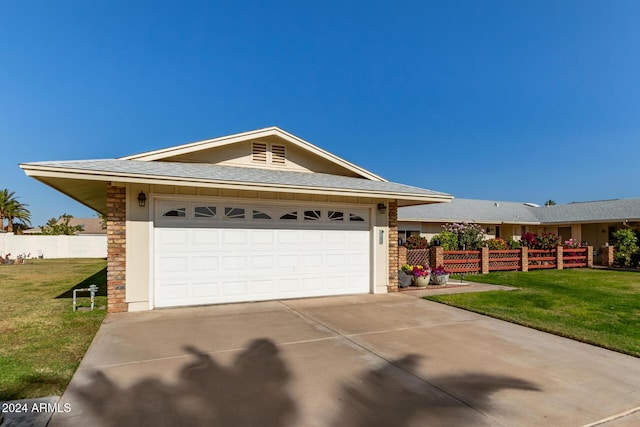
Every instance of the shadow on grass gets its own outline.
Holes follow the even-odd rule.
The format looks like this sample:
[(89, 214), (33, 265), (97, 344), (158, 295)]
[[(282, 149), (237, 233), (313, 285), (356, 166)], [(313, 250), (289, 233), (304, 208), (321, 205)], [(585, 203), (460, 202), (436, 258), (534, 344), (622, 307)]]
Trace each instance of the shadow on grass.
[(62, 376), (51, 374), (38, 373), (36, 374), (31, 374), (20, 378), (19, 382), (13, 385), (8, 385), (6, 390), (0, 390), (0, 401), (9, 401), (21, 399), (25, 396), (32, 395), (38, 396), (43, 394), (48, 394), (51, 389), (64, 390), (69, 379)]
[[(176, 381), (166, 382), (154, 376), (143, 377), (128, 387), (121, 387), (101, 371), (92, 372), (88, 381), (69, 389), (77, 397), (81, 407), (90, 409), (91, 417), (83, 420), (88, 425), (127, 426), (147, 425), (160, 426), (186, 425), (193, 426), (256, 426), (281, 427), (294, 425), (365, 426), (407, 426), (418, 419), (421, 425), (470, 425), (487, 419), (485, 413), (491, 410), (490, 395), (502, 389), (539, 390), (535, 385), (517, 378), (468, 373), (435, 377), (427, 381), (415, 375), (419, 356), (409, 355), (365, 372), (361, 377), (344, 380), (342, 387), (335, 396), (330, 396), (338, 410), (324, 413), (321, 419), (307, 420), (301, 419), (298, 400), (304, 399), (307, 407), (315, 407), (322, 404), (328, 390), (321, 388), (303, 390), (304, 395), (293, 395), (289, 386), (292, 376), (276, 345), (268, 339), (256, 339), (238, 355), (229, 367), (222, 366), (209, 355), (189, 346), (184, 349), (194, 357), (180, 369)], [(321, 372), (307, 374), (323, 376)]]
[[(56, 299), (65, 298), (69, 299), (73, 298), (73, 290), (81, 288), (88, 288), (92, 284), (99, 286), (97, 296), (107, 296), (107, 285), (106, 287), (107, 280), (107, 268), (105, 268), (85, 279), (73, 286), (69, 289), (61, 294), (55, 297)], [(84, 294), (81, 296), (85, 296)]]

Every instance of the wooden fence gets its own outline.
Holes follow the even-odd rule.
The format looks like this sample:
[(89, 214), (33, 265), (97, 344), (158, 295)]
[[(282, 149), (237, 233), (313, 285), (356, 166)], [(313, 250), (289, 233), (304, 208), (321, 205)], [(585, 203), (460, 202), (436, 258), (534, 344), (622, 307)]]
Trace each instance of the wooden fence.
[(399, 252), (399, 265), (407, 264), (426, 264), (432, 267), (442, 265), (452, 273), (473, 274), (480, 273), (484, 274), (493, 271), (507, 271), (511, 270), (522, 271), (541, 269), (555, 269), (593, 267), (593, 248), (589, 246), (580, 248), (565, 248), (561, 247), (549, 250), (530, 249), (526, 247), (514, 250), (490, 250), (486, 247), (472, 251), (444, 251), (442, 247), (432, 247), (427, 249), (409, 250), (402, 248)]

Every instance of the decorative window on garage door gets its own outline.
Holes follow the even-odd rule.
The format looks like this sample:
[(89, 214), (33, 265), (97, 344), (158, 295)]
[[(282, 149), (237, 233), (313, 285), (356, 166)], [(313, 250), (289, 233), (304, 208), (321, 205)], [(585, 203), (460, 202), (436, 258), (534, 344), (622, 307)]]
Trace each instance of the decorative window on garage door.
[(217, 207), (215, 206), (203, 205), (205, 206), (197, 205), (194, 208), (194, 217), (197, 218), (202, 218), (215, 219), (217, 216)]
[(186, 226), (192, 225), (196, 227), (234, 227), (247, 224), (241, 227), (251, 227), (251, 223), (258, 227), (314, 228), (369, 229), (370, 208), (346, 207), (323, 207), (310, 205), (303, 207), (298, 207), (276, 204), (272, 205), (262, 204), (240, 203), (236, 204), (223, 201), (178, 201), (160, 200), (157, 206), (156, 213), (156, 225), (175, 226), (182, 223)]

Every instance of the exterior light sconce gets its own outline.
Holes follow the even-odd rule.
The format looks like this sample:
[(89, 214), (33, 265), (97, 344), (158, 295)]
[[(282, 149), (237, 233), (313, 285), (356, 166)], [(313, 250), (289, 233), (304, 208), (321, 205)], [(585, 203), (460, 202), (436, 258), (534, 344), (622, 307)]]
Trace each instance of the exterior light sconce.
[(140, 207), (144, 207), (146, 205), (147, 197), (143, 191), (140, 191), (137, 198), (138, 202), (138, 204)]
[(387, 212), (387, 208), (385, 204), (383, 203), (378, 203), (377, 207), (378, 213), (383, 214), (385, 214)]

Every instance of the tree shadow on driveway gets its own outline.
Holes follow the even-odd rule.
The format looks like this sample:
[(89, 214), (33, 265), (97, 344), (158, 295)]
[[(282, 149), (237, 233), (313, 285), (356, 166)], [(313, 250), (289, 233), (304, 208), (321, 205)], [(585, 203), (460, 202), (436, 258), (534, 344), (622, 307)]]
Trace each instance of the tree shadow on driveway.
[(484, 417), (478, 411), (491, 412), (490, 395), (502, 389), (517, 389), (531, 391), (540, 391), (537, 387), (530, 382), (511, 377), (471, 373), (466, 373), (433, 377), (426, 381), (414, 375), (420, 355), (408, 355), (402, 358), (385, 363), (382, 367), (368, 371), (357, 381), (345, 384), (340, 397), (342, 401), (341, 410), (334, 419), (331, 427), (409, 426), (412, 420), (419, 416), (421, 425), (433, 426), (470, 425), (479, 425), (478, 419)]
[[(71, 390), (91, 411), (94, 417), (92, 425), (124, 426), (259, 426), (274, 427), (318, 425), (318, 420), (301, 420), (295, 396), (291, 395), (289, 386), (292, 376), (276, 345), (270, 339), (259, 339), (251, 342), (248, 347), (237, 356), (229, 367), (222, 366), (210, 356), (192, 347), (184, 348), (195, 358), (180, 369), (178, 383), (172, 384), (153, 378), (143, 378), (127, 388), (120, 387), (100, 371), (94, 372), (88, 384)], [(413, 354), (395, 361), (386, 362), (381, 367), (367, 371), (358, 379), (344, 379), (342, 390), (335, 398), (341, 405), (336, 414), (328, 414), (333, 427), (407, 426), (416, 415), (433, 419), (433, 423), (422, 425), (464, 425), (481, 415), (467, 404), (442, 391), (448, 387), (466, 387), (474, 403), (484, 411), (490, 410), (489, 395), (501, 389), (538, 390), (533, 384), (515, 378), (485, 375), (455, 375), (436, 378), (427, 382), (411, 374), (419, 358)], [(314, 399), (312, 390), (303, 399)]]

